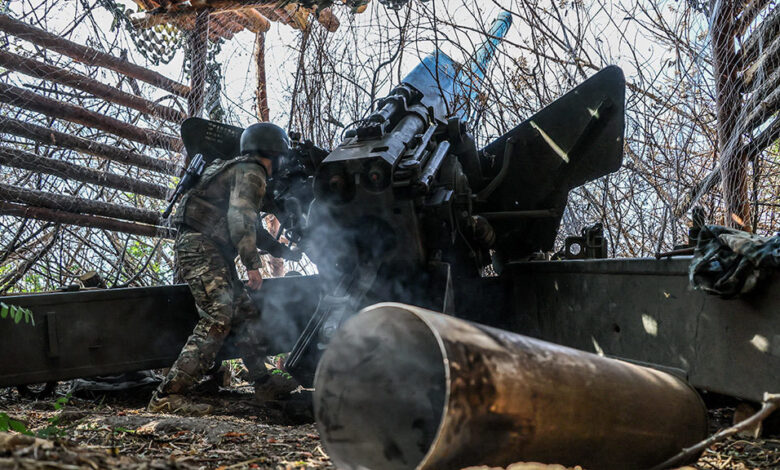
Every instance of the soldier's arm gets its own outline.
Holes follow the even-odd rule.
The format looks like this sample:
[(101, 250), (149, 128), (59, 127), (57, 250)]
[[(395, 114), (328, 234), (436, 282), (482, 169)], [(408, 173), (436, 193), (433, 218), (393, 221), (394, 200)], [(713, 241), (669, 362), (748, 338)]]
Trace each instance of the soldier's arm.
[(237, 248), (242, 264), (249, 270), (256, 270), (261, 268), (261, 261), (256, 245), (256, 226), (259, 212), (265, 192), (266, 182), (265, 173), (260, 165), (249, 163), (242, 163), (233, 167), (235, 175), (231, 189), (227, 220), (231, 240)]

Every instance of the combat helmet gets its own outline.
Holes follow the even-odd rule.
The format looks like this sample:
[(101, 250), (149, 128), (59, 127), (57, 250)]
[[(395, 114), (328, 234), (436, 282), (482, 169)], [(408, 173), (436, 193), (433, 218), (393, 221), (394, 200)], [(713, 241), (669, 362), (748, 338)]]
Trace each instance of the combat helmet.
[(290, 141), (285, 131), (280, 127), (271, 123), (263, 122), (251, 125), (242, 132), (240, 140), (240, 151), (243, 156), (249, 153), (258, 153), (262, 156), (270, 159), (275, 162), (278, 158), (287, 154), (290, 148)]

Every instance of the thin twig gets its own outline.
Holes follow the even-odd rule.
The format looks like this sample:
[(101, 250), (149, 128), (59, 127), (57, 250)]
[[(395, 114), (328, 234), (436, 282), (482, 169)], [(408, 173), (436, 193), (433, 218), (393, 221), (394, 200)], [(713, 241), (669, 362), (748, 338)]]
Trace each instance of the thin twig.
[(776, 410), (780, 405), (780, 394), (771, 394), (767, 392), (764, 395), (761, 409), (753, 415), (742, 421), (713, 435), (689, 448), (684, 448), (681, 452), (653, 468), (652, 470), (660, 470), (673, 467), (683, 462), (691, 460), (713, 444), (724, 440), (729, 437), (741, 431), (755, 427)]

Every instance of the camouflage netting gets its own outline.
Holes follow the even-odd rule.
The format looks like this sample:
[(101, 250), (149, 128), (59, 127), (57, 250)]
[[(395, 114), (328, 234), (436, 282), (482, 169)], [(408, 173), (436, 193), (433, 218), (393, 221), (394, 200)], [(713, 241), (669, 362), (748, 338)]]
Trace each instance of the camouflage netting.
[(759, 287), (763, 281), (776, 274), (780, 265), (780, 235), (764, 237), (721, 226), (710, 225), (702, 228), (689, 273), (691, 285), (698, 289), (727, 298), (749, 293)]
[[(176, 137), (181, 116), (195, 112), (244, 127), (264, 116), (328, 149), (338, 144), (345, 126), (360, 119), (423, 56), (438, 47), (459, 62), (467, 61), (501, 7), (511, 12), (514, 24), (479, 95), (468, 103), (479, 144), (490, 142), (607, 65), (618, 64), (627, 78), (626, 124), (623, 168), (572, 192), (559, 235), (578, 235), (581, 229), (599, 221), (604, 227), (610, 256), (647, 256), (686, 243), (691, 207), (701, 205), (707, 222), (745, 227), (763, 236), (773, 233), (780, 224), (780, 157), (778, 146), (778, 27), (780, 12), (773, 2), (712, 2), (572, 0), (544, 2), (538, 0), (407, 2), (389, 1), (368, 4), (332, 2), (340, 24), (334, 32), (298, 9), (285, 10), (264, 34), (253, 31), (260, 24), (245, 17), (242, 24), (213, 15), (205, 62), (194, 77), (203, 81), (202, 103), (102, 67), (90, 66), (11, 34), (0, 33), (0, 51), (71, 72), (174, 111), (172, 119), (117, 104), (41, 73), (34, 77), (0, 64), (0, 86), (14, 86), (0, 105), (0, 116), (43, 128), (37, 139), (0, 125), (0, 146), (5, 150), (0, 183), (19, 189), (119, 205), (133, 209), (132, 215), (150, 221), (161, 212), (183, 155), (64, 118), (62, 113), (42, 114), (21, 100), (21, 90), (72, 105), (147, 131)], [(0, 215), (0, 293), (52, 289), (73, 283), (84, 271), (97, 270), (110, 285), (150, 285), (170, 282), (173, 261), (169, 242), (156, 237), (35, 219), (28, 211), (39, 207), (28, 205)], [(76, 2), (27, 0), (0, 3), (0, 10), (19, 21), (155, 71), (189, 88), (193, 69), (185, 52), (197, 20), (192, 14), (178, 19), (182, 27), (168, 23), (137, 29), (132, 20), (140, 5), (160, 6), (151, 0), (83, 0)], [(51, 141), (56, 132), (110, 147), (109, 158)], [(145, 186), (145, 194), (106, 184), (105, 178), (127, 177)], [(267, 107), (259, 110), (258, 64), (267, 72)], [(128, 165), (128, 155), (153, 159), (151, 166)], [(66, 210), (51, 198), (37, 203)], [(302, 3), (324, 11), (328, 2)], [(366, 10), (360, 15), (349, 14), (350, 7)], [(729, 9), (712, 12), (710, 4)]]

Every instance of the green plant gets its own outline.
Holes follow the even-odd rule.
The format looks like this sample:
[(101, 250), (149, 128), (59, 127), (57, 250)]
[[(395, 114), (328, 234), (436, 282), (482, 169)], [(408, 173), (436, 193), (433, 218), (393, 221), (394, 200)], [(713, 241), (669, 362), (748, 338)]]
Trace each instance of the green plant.
[(124, 427), (119, 426), (112, 428), (112, 433), (124, 433), (135, 434), (136, 430), (126, 428)]
[(29, 435), (33, 435), (27, 428), (24, 423), (15, 420), (11, 418), (4, 412), (0, 412), (0, 431), (4, 432), (11, 431), (15, 431), (24, 434)]
[(26, 323), (35, 326), (34, 316), (31, 310), (13, 305), (8, 305), (0, 301), (0, 318), (3, 319), (10, 317), (16, 324), (20, 323), (23, 318)]
[[(34, 433), (27, 428), (24, 423), (18, 421), (11, 418), (4, 412), (0, 412), (0, 431), (6, 432), (9, 431), (14, 431), (25, 435), (34, 436), (41, 438), (61, 437), (65, 435), (65, 429), (60, 426), (60, 416), (56, 415), (48, 419), (48, 425)], [(64, 397), (58, 398), (53, 405), (55, 411), (60, 411), (68, 402), (71, 395), (69, 394)]]
[(284, 378), (289, 380), (293, 378), (292, 377), (288, 372), (278, 369), (273, 369), (271, 372), (272, 375), (280, 375)]
[(289, 353), (281, 353), (273, 356), (273, 363), (274, 367), (269, 371), (273, 375), (280, 375), (284, 378), (290, 380), (292, 379), (292, 376), (286, 371), (282, 368), (285, 360)]
[(66, 404), (67, 404), (71, 397), (70, 393), (66, 395), (66, 396), (58, 398), (54, 403), (53, 405), (55, 410), (59, 411), (63, 409)]
[[(59, 414), (47, 419), (49, 424), (44, 428), (36, 432), (37, 437), (44, 438), (61, 437), (65, 435), (65, 429), (60, 426), (60, 418)], [(68, 402), (71, 396), (69, 393), (65, 397), (61, 397), (56, 400), (53, 405), (55, 411), (61, 411)]]

